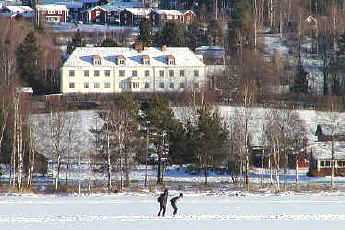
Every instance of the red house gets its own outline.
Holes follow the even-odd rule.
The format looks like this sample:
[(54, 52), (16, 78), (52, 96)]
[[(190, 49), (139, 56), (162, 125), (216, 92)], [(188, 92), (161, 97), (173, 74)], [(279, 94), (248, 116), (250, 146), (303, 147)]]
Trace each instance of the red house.
[(36, 22), (39, 26), (42, 23), (63, 23), (67, 22), (68, 12), (68, 8), (64, 5), (48, 4), (46, 5), (37, 5), (36, 8)]
[(106, 23), (107, 19), (107, 10), (101, 6), (96, 6), (84, 12), (83, 17), (83, 21), (87, 23), (104, 24)]

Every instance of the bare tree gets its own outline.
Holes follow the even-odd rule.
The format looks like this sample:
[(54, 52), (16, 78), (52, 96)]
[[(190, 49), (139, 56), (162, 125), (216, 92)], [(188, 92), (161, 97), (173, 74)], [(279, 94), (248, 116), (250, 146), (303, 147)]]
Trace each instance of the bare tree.
[(272, 161), (272, 166), (274, 169), (276, 190), (280, 192), (280, 170), (282, 166), (284, 168), (285, 184), (286, 186), (286, 177), (288, 166), (289, 159), (289, 155), (298, 153), (298, 152), (303, 144), (305, 132), (305, 126), (299, 117), (298, 113), (296, 111), (288, 109), (268, 109), (265, 115), (264, 137), (263, 138), (265, 146), (268, 146), (271, 153), (270, 158)]

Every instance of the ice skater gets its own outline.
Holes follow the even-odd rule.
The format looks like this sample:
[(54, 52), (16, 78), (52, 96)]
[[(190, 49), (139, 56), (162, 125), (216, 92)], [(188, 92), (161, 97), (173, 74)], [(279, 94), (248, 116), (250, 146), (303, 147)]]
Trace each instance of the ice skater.
[(165, 189), (163, 193), (158, 197), (158, 201), (160, 204), (160, 209), (158, 215), (159, 217), (162, 213), (163, 218), (165, 215), (167, 202), (168, 196), (168, 189)]
[(176, 205), (177, 201), (181, 198), (183, 198), (183, 193), (180, 193), (180, 195), (172, 198), (170, 201), (171, 202), (171, 206), (172, 206), (174, 210), (173, 215), (174, 217), (177, 213), (178, 209)]

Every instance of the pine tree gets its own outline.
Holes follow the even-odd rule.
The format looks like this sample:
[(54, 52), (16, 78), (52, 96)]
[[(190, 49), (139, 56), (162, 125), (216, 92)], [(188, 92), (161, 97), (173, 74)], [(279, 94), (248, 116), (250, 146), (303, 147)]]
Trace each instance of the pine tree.
[(151, 46), (152, 40), (152, 26), (150, 21), (148, 20), (143, 20), (140, 22), (139, 29), (139, 35), (138, 40), (145, 46)]
[(100, 46), (103, 47), (119, 47), (120, 45), (119, 43), (112, 39), (110, 39), (106, 38), (108, 39), (103, 40)]
[(33, 32), (30, 32), (25, 38), (24, 40), (19, 46), (16, 53), (17, 63), (17, 67), (19, 75), (21, 79), (29, 83), (31, 83), (36, 79), (39, 74), (39, 63), (40, 51), (35, 36)]
[(161, 45), (165, 45), (173, 47), (180, 47), (185, 46), (185, 29), (183, 25), (173, 22), (167, 22), (163, 27), (158, 37), (158, 44)]
[(85, 42), (83, 41), (82, 36), (79, 30), (74, 34), (74, 35), (71, 42), (70, 41), (68, 45), (67, 46), (67, 52), (69, 55), (74, 51), (76, 47), (83, 47), (85, 46)]
[(227, 145), (228, 135), (228, 131), (223, 124), (222, 120), (217, 111), (212, 111), (209, 107), (204, 105), (201, 109), (198, 110), (198, 121), (196, 129), (195, 135), (197, 142), (196, 147), (197, 145), (197, 164), (203, 169), (205, 180), (205, 184), (207, 184), (208, 172), (209, 167), (213, 166), (214, 167), (222, 163), (225, 159), (226, 153), (225, 149)]
[(305, 71), (300, 57), (299, 58), (298, 64), (297, 66), (297, 70), (296, 74), (295, 79), (293, 90), (296, 93), (307, 94), (308, 92), (308, 81), (307, 77), (308, 73)]

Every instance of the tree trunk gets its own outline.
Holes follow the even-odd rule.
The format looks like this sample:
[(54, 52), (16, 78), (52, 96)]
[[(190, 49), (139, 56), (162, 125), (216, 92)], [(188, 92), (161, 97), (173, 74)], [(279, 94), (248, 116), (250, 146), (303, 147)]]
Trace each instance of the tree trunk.
[(55, 180), (55, 191), (58, 191), (59, 187), (59, 179), (60, 173), (61, 159), (61, 155), (59, 152), (57, 159), (57, 174)]
[(161, 184), (162, 183), (161, 178), (161, 157), (159, 153), (158, 160), (157, 175), (157, 184)]
[(206, 166), (204, 168), (204, 176), (205, 180), (204, 183), (206, 186), (208, 182), (207, 178), (208, 180), (208, 168), (206, 163)]

